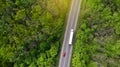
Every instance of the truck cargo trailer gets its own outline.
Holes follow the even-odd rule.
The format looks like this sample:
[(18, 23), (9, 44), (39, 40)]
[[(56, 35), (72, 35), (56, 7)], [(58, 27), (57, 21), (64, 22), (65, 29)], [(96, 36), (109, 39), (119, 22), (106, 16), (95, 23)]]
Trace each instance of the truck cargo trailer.
[(72, 43), (74, 31), (75, 30), (71, 29), (70, 34), (69, 41), (69, 45), (72, 45)]

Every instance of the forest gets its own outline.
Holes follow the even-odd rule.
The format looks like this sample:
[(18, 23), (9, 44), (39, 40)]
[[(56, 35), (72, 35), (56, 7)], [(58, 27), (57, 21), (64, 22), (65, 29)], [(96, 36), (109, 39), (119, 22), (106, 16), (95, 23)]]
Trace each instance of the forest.
[(59, 58), (60, 49), (62, 40), (62, 36), (64, 32), (64, 30), (66, 23), (65, 24), (67, 14), (68, 12), (70, 1), (71, 0), (0, 0), (0, 67), (57, 67)]
[(120, 67), (120, 0), (83, 0), (81, 7), (80, 15), (77, 27), (76, 41), (75, 41), (73, 53), (71, 65), (71, 67)]

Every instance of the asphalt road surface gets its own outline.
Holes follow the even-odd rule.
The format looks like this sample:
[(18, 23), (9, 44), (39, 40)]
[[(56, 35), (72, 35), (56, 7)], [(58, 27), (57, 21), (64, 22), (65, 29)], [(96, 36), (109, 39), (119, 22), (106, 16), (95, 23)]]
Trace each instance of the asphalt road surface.
[[(59, 67), (70, 67), (71, 58), (73, 46), (72, 44), (71, 46), (67, 43), (69, 43), (69, 41), (71, 29), (75, 29), (74, 30), (75, 33), (77, 23), (80, 10), (80, 8), (81, 0), (71, 0), (72, 2), (71, 1), (71, 6), (68, 18), (66, 29), (64, 36), (63, 45), (62, 46), (60, 58), (59, 63)], [(63, 54), (65, 52), (66, 54), (63, 58)]]

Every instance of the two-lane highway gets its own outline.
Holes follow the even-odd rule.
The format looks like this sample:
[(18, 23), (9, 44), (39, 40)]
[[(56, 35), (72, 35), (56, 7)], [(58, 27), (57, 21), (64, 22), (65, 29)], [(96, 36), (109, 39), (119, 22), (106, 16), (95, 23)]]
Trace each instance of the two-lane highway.
[[(69, 43), (69, 41), (71, 29), (74, 29), (75, 32), (76, 28), (76, 27), (79, 14), (80, 8), (81, 0), (72, 0), (71, 5), (71, 7), (68, 18), (66, 29), (64, 36), (64, 38), (61, 52), (59, 63), (59, 67), (70, 67), (71, 56), (72, 54), (73, 45), (70, 46), (68, 43)], [(63, 54), (65, 52), (66, 54), (63, 58)]]

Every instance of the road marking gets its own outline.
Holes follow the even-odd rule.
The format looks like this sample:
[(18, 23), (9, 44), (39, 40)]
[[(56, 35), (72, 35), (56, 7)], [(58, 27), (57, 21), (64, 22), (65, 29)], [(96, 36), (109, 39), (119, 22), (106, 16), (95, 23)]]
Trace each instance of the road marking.
[[(77, 5), (76, 6), (77, 12), (76, 16), (77, 15), (75, 19), (75, 23), (74, 30), (75, 32), (76, 28), (77, 23), (80, 10), (81, 1), (83, 0), (80, 0), (79, 2), (79, 0), (78, 1)], [(67, 66), (70, 67), (70, 64), (72, 55), (73, 46), (70, 47), (70, 52), (71, 54), (69, 55), (68, 64)], [(78, 10), (77, 8), (78, 5)], [(73, 23), (72, 25), (74, 25)], [(80, 3), (80, 4), (79, 5), (79, 3)]]
[[(81, 1), (80, 0), (77, 0), (75, 1), (75, 0), (72, 0), (72, 2), (71, 2), (71, 8), (70, 8), (69, 16), (68, 16), (68, 21), (67, 21), (66, 30), (64, 35), (64, 40), (63, 39), (62, 50), (61, 49), (60, 60), (59, 60), (59, 67), (64, 67), (65, 66), (65, 67), (69, 67), (70, 66), (70, 60), (71, 60), (72, 50), (73, 49), (73, 46), (71, 46), (69, 47), (67, 40), (70, 40), (65, 38), (69, 38), (68, 36), (69, 36), (69, 33), (71, 29), (73, 24), (73, 25), (74, 28), (73, 29), (76, 30), (77, 20), (78, 20), (79, 11), (80, 11), (80, 5), (81, 5)], [(66, 56), (63, 59), (62, 54), (64, 50), (66, 51)], [(73, 7), (73, 5), (76, 5)], [(75, 22), (75, 25), (74, 25), (74, 22)], [(79, 7), (77, 8), (77, 6)], [(68, 59), (67, 61), (66, 59)], [(67, 63), (67, 64), (64, 64)], [(75, 10), (76, 9), (76, 11)], [(75, 17), (77, 17), (75, 18)], [(67, 53), (69, 53), (67, 54)], [(62, 63), (64, 63), (62, 64)], [(78, 5), (79, 5), (79, 6)], [(70, 30), (69, 29), (70, 29)], [(66, 48), (66, 49), (65, 49)], [(67, 65), (67, 66), (66, 66)]]
[[(71, 6), (68, 18), (66, 30), (68, 30), (68, 26), (70, 19), (70, 17), (73, 5), (74, 1), (75, 0), (72, 0), (71, 4), (72, 2)], [(65, 31), (64, 40), (63, 41), (63, 45), (62, 46), (66, 45), (65, 44), (66, 36), (67, 31)], [(62, 57), (62, 55), (64, 47), (62, 47), (60, 58), (63, 58)], [(59, 67), (61, 67), (60, 64), (61, 66), (61, 61), (63, 60), (60, 59), (59, 63)]]

